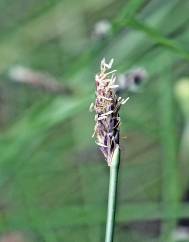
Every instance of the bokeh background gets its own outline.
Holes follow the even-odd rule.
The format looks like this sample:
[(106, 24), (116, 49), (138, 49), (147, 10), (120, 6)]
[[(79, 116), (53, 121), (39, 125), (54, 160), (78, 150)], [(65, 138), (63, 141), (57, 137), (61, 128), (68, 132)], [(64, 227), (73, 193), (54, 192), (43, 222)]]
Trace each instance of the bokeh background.
[[(116, 221), (115, 242), (156, 242), (189, 241), (188, 229), (189, 207), (187, 203), (189, 180), (189, 67), (189, 27), (189, 0), (102, 0), (0, 0), (0, 179), (0, 242), (104, 242), (109, 170), (92, 137), (94, 125), (94, 114), (89, 112), (89, 107), (95, 96), (95, 75), (99, 70), (100, 60), (105, 57), (109, 60), (114, 57), (114, 66), (118, 73), (123, 75), (138, 67), (145, 72), (145, 78), (131, 84), (136, 88), (127, 88), (120, 93), (123, 97), (130, 97), (129, 102), (121, 109), (121, 146), (122, 152), (119, 185), (118, 207)], [(131, 82), (136, 80), (131, 78)]]

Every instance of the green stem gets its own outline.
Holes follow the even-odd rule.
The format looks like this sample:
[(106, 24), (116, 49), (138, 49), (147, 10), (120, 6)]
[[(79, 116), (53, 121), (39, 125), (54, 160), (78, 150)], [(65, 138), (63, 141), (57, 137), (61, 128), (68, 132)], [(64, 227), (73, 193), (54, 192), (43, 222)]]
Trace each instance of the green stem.
[(115, 223), (116, 202), (117, 192), (118, 175), (120, 159), (120, 151), (119, 146), (117, 146), (114, 152), (113, 158), (112, 159), (112, 163), (110, 167), (109, 189), (108, 203), (107, 220), (106, 229), (106, 233), (105, 242), (113, 242), (114, 231)]

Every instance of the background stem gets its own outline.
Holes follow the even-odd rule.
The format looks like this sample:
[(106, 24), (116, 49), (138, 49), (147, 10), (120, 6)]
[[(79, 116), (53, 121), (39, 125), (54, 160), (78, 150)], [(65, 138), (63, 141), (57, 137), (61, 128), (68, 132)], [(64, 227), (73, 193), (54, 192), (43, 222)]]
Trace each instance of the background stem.
[(116, 148), (112, 159), (112, 163), (110, 167), (109, 189), (108, 203), (107, 220), (106, 229), (106, 233), (105, 242), (113, 242), (114, 231), (115, 223), (116, 202), (117, 194), (118, 173), (119, 169), (120, 157), (120, 150), (118, 145), (117, 148)]

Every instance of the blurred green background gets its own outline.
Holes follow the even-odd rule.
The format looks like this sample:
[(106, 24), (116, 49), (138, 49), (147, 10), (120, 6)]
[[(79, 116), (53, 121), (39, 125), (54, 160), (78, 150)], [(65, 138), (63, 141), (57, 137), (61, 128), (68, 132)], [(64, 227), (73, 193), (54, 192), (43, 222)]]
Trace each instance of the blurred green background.
[[(138, 92), (126, 91), (122, 93), (123, 98), (129, 96), (130, 100), (121, 110), (122, 123), (121, 128), (121, 146), (122, 152), (119, 185), (118, 207), (116, 221), (115, 242), (189, 241), (189, 236), (181, 237), (179, 231), (181, 218), (189, 219), (189, 206), (185, 199), (189, 185), (189, 79), (189, 44), (189, 0), (103, 0), (0, 0), (0, 171), (0, 242), (104, 242), (109, 170), (105, 161), (91, 137), (94, 125), (94, 114), (89, 113), (88, 109), (91, 102), (94, 101), (95, 75), (99, 70), (100, 61), (103, 57), (115, 59), (114, 66), (118, 73), (125, 73), (134, 68), (144, 68), (148, 76), (147, 80)], [(108, 23), (108, 31), (99, 34), (97, 22), (104, 20)]]

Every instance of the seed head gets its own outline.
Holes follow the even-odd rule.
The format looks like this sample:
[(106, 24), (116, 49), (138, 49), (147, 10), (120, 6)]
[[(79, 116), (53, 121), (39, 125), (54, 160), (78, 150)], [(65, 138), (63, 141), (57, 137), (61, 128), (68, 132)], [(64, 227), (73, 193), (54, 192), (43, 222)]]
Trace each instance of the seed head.
[(96, 75), (96, 99), (95, 104), (91, 104), (90, 108), (91, 112), (93, 110), (96, 112), (95, 119), (96, 124), (94, 130), (94, 134), (92, 135), (96, 137), (96, 142), (100, 148), (106, 159), (109, 166), (111, 166), (112, 159), (116, 146), (119, 145), (119, 133), (120, 121), (119, 110), (122, 104), (126, 103), (128, 99), (122, 99), (121, 97), (117, 97), (116, 93), (116, 89), (119, 85), (115, 85), (116, 78), (115, 74), (116, 70), (111, 70), (112, 65), (113, 63), (113, 59), (107, 64), (104, 58), (101, 63), (100, 73)]
[(119, 84), (119, 88), (117, 88), (117, 91), (120, 93), (124, 91), (136, 92), (140, 91), (141, 86), (147, 81), (148, 77), (147, 72), (145, 69), (141, 68), (136, 68), (131, 70), (127, 73), (121, 74), (118, 76), (117, 83)]

